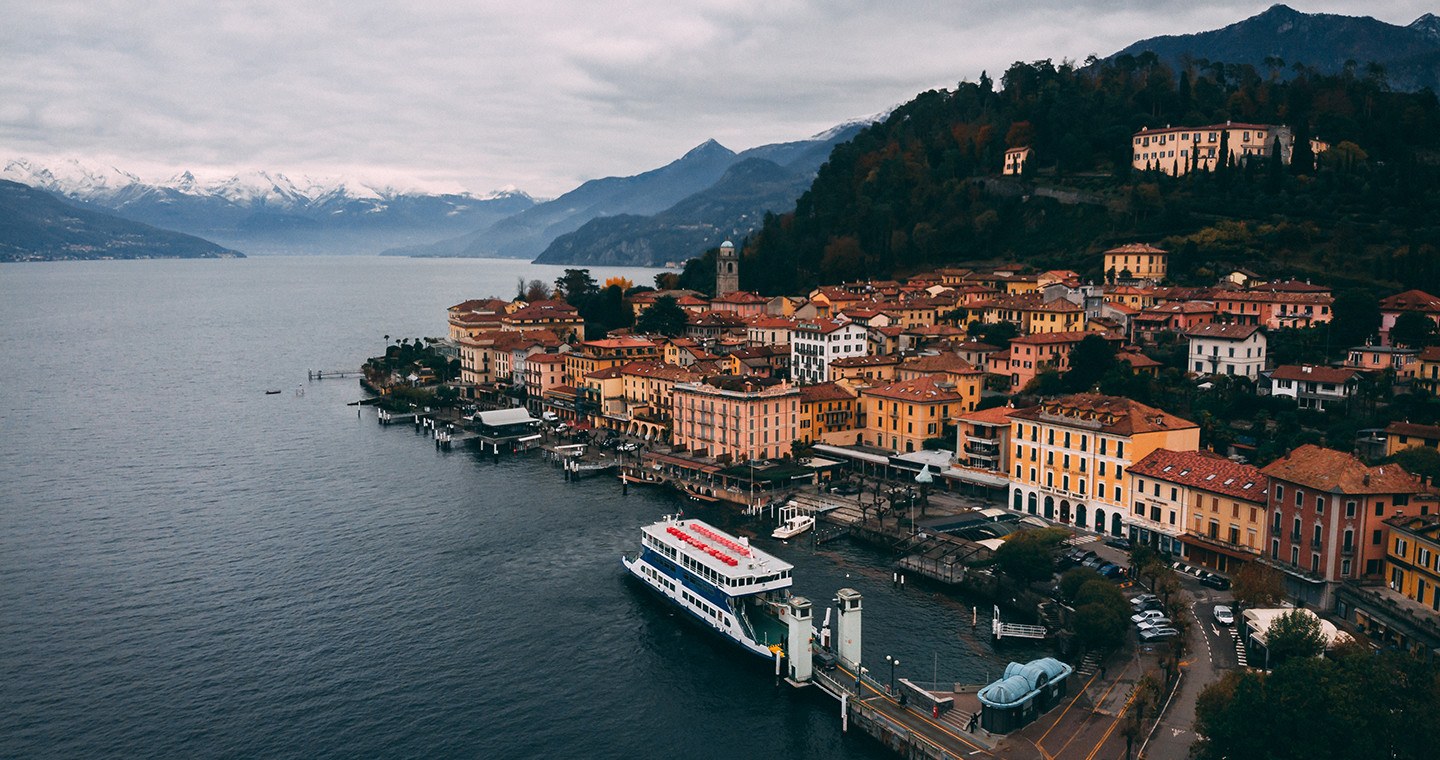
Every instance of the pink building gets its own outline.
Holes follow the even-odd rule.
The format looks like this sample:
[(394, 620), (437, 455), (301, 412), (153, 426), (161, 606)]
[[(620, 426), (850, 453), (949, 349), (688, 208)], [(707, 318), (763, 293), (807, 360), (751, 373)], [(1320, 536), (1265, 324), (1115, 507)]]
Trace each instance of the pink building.
[(673, 445), (716, 458), (727, 457), (735, 461), (758, 460), (782, 457), (790, 453), (791, 443), (796, 437), (800, 391), (794, 384), (768, 378), (717, 376), (702, 382), (676, 384), (673, 391)]
[(747, 317), (764, 315), (769, 299), (745, 291), (735, 291), (709, 301), (710, 311), (716, 312), (727, 311), (736, 313)]

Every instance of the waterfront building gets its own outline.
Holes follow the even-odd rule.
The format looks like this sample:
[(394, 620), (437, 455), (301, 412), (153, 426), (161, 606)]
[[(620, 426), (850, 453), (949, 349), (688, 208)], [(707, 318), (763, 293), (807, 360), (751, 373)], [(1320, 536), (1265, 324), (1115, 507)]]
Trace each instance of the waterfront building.
[(1266, 515), (1268, 478), (1256, 467), (1235, 462), (1208, 451), (1174, 451), (1159, 448), (1132, 464), (1128, 472), (1131, 506), (1123, 521), (1131, 542), (1145, 542), (1164, 552), (1187, 556), (1193, 563), (1225, 572), (1234, 572), (1240, 565), (1261, 555), (1266, 545)]
[[(535, 353), (527, 356), (524, 364), (525, 388), (527, 395), (527, 405), (533, 413), (543, 412), (542, 400), (546, 393), (565, 383), (565, 352)], [(566, 352), (569, 347), (563, 347)]]
[(1261, 394), (1289, 397), (1295, 399), (1301, 408), (1322, 411), (1329, 405), (1346, 400), (1354, 395), (1358, 387), (1360, 374), (1357, 370), (1303, 364), (1279, 366), (1269, 374), (1268, 382), (1263, 381), (1258, 389)]
[(1003, 488), (1007, 483), (1011, 464), (1010, 453), (1011, 413), (1015, 410), (1010, 405), (982, 410), (966, 412), (958, 416), (956, 452), (955, 459), (961, 472), (960, 478), (991, 487)]
[(506, 313), (508, 303), (498, 299), (470, 299), (447, 308), (448, 340), (457, 342), (462, 337), (474, 337), (480, 333), (501, 328), (501, 316)]
[(654, 361), (660, 359), (660, 347), (652, 341), (636, 338), (622, 337), (583, 342), (576, 346), (567, 356), (566, 376), (570, 384), (578, 386), (582, 378), (591, 373), (603, 369), (620, 366), (635, 361)]
[(582, 410), (588, 413), (590, 423), (597, 429), (627, 430), (629, 421), (625, 401), (622, 371), (619, 366), (611, 366), (585, 374), (577, 386)]
[(1107, 281), (1117, 284), (1158, 283), (1166, 278), (1168, 269), (1168, 251), (1145, 244), (1126, 244), (1103, 252), (1103, 271)]
[(1184, 332), (1189, 344), (1189, 371), (1202, 375), (1237, 375), (1256, 381), (1266, 366), (1267, 338), (1257, 325), (1250, 325), (1209, 323), (1192, 327)]
[(716, 296), (721, 297), (739, 290), (739, 257), (733, 243), (727, 239), (721, 244), (716, 259)]
[(1440, 330), (1440, 298), (1417, 289), (1407, 291), (1384, 298), (1380, 302), (1381, 321), (1380, 334), (1384, 345), (1390, 345), (1389, 333), (1401, 313), (1410, 312), (1419, 313), (1436, 323), (1437, 330)]
[(858, 395), (843, 385), (831, 382), (804, 386), (800, 388), (800, 409), (796, 434), (799, 442), (807, 444), (817, 442), (841, 445), (858, 442), (856, 430)]
[(942, 436), (948, 423), (961, 413), (973, 411), (979, 398), (978, 379), (962, 384), (940, 381), (929, 375), (916, 379), (860, 389), (866, 427), (863, 438), (864, 444), (900, 452), (922, 451), (926, 440)]
[(1013, 449), (1010, 508), (1081, 527), (1121, 535), (1124, 515), (1130, 512), (1128, 467), (1154, 450), (1197, 451), (1200, 427), (1192, 422), (1126, 398), (1084, 393), (1044, 402), (1039, 405), (1013, 411), (1010, 438)]
[(1267, 561), (1285, 573), (1292, 593), (1304, 602), (1324, 608), (1332, 607), (1334, 585), (1342, 581), (1381, 577), (1384, 570), (1386, 518), (1403, 515), (1416, 515), (1431, 508), (1432, 499), (1419, 497), (1429, 491), (1420, 480), (1395, 464), (1368, 467), (1350, 454), (1307, 444), (1265, 467), (1263, 471), (1270, 479), (1268, 507), (1271, 515)]
[(1153, 170), (1176, 176), (1195, 170), (1210, 171), (1221, 165), (1240, 166), (1250, 161), (1267, 159), (1279, 145), (1281, 161), (1289, 164), (1293, 134), (1286, 125), (1227, 123), (1193, 127), (1170, 127), (1140, 130), (1132, 135), (1132, 167), (1139, 172)]
[(629, 419), (627, 432), (651, 440), (668, 440), (673, 410), (673, 395), (675, 386), (680, 383), (690, 383), (702, 381), (704, 376), (685, 366), (653, 362), (633, 362), (622, 366), (621, 371), (626, 410)]
[(673, 446), (686, 448), (697, 455), (741, 461), (786, 457), (795, 438), (798, 419), (799, 389), (788, 382), (767, 378), (717, 376), (698, 382), (677, 383), (673, 390)]
[(835, 379), (829, 364), (837, 359), (866, 355), (867, 335), (865, 328), (852, 322), (828, 320), (799, 321), (791, 332), (791, 375), (797, 382), (808, 383), (828, 382)]

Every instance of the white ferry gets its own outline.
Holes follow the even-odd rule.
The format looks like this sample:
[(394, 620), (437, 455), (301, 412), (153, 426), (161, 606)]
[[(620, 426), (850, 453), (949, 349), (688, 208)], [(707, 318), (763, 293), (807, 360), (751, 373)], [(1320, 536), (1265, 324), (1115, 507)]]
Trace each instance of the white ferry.
[(624, 566), (644, 584), (726, 638), (756, 655), (772, 660), (777, 652), (783, 653), (788, 633), (780, 619), (781, 607), (790, 594), (792, 565), (749, 545), (748, 539), (734, 537), (701, 521), (669, 516), (643, 528), (642, 550), (621, 556)]

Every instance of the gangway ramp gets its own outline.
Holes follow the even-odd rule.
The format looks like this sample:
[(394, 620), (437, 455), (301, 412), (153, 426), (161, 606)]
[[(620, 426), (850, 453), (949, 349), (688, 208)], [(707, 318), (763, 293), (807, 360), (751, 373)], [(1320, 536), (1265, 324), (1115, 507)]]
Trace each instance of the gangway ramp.
[(1043, 626), (1005, 622), (1001, 620), (998, 604), (994, 609), (992, 621), (992, 636), (996, 641), (1006, 638), (1018, 638), (1036, 640), (1044, 640), (1048, 634), (1047, 629)]

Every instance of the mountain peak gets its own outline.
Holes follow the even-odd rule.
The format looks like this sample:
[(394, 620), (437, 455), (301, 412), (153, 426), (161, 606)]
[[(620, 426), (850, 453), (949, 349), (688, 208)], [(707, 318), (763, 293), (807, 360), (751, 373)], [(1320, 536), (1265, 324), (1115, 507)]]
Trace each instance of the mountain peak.
[(1432, 13), (1426, 13), (1415, 20), (1407, 27), (1420, 33), (1425, 37), (1435, 41), (1440, 42), (1440, 18)]
[(685, 154), (682, 159), (698, 158), (714, 154), (725, 155), (733, 155), (733, 152), (711, 137)]

